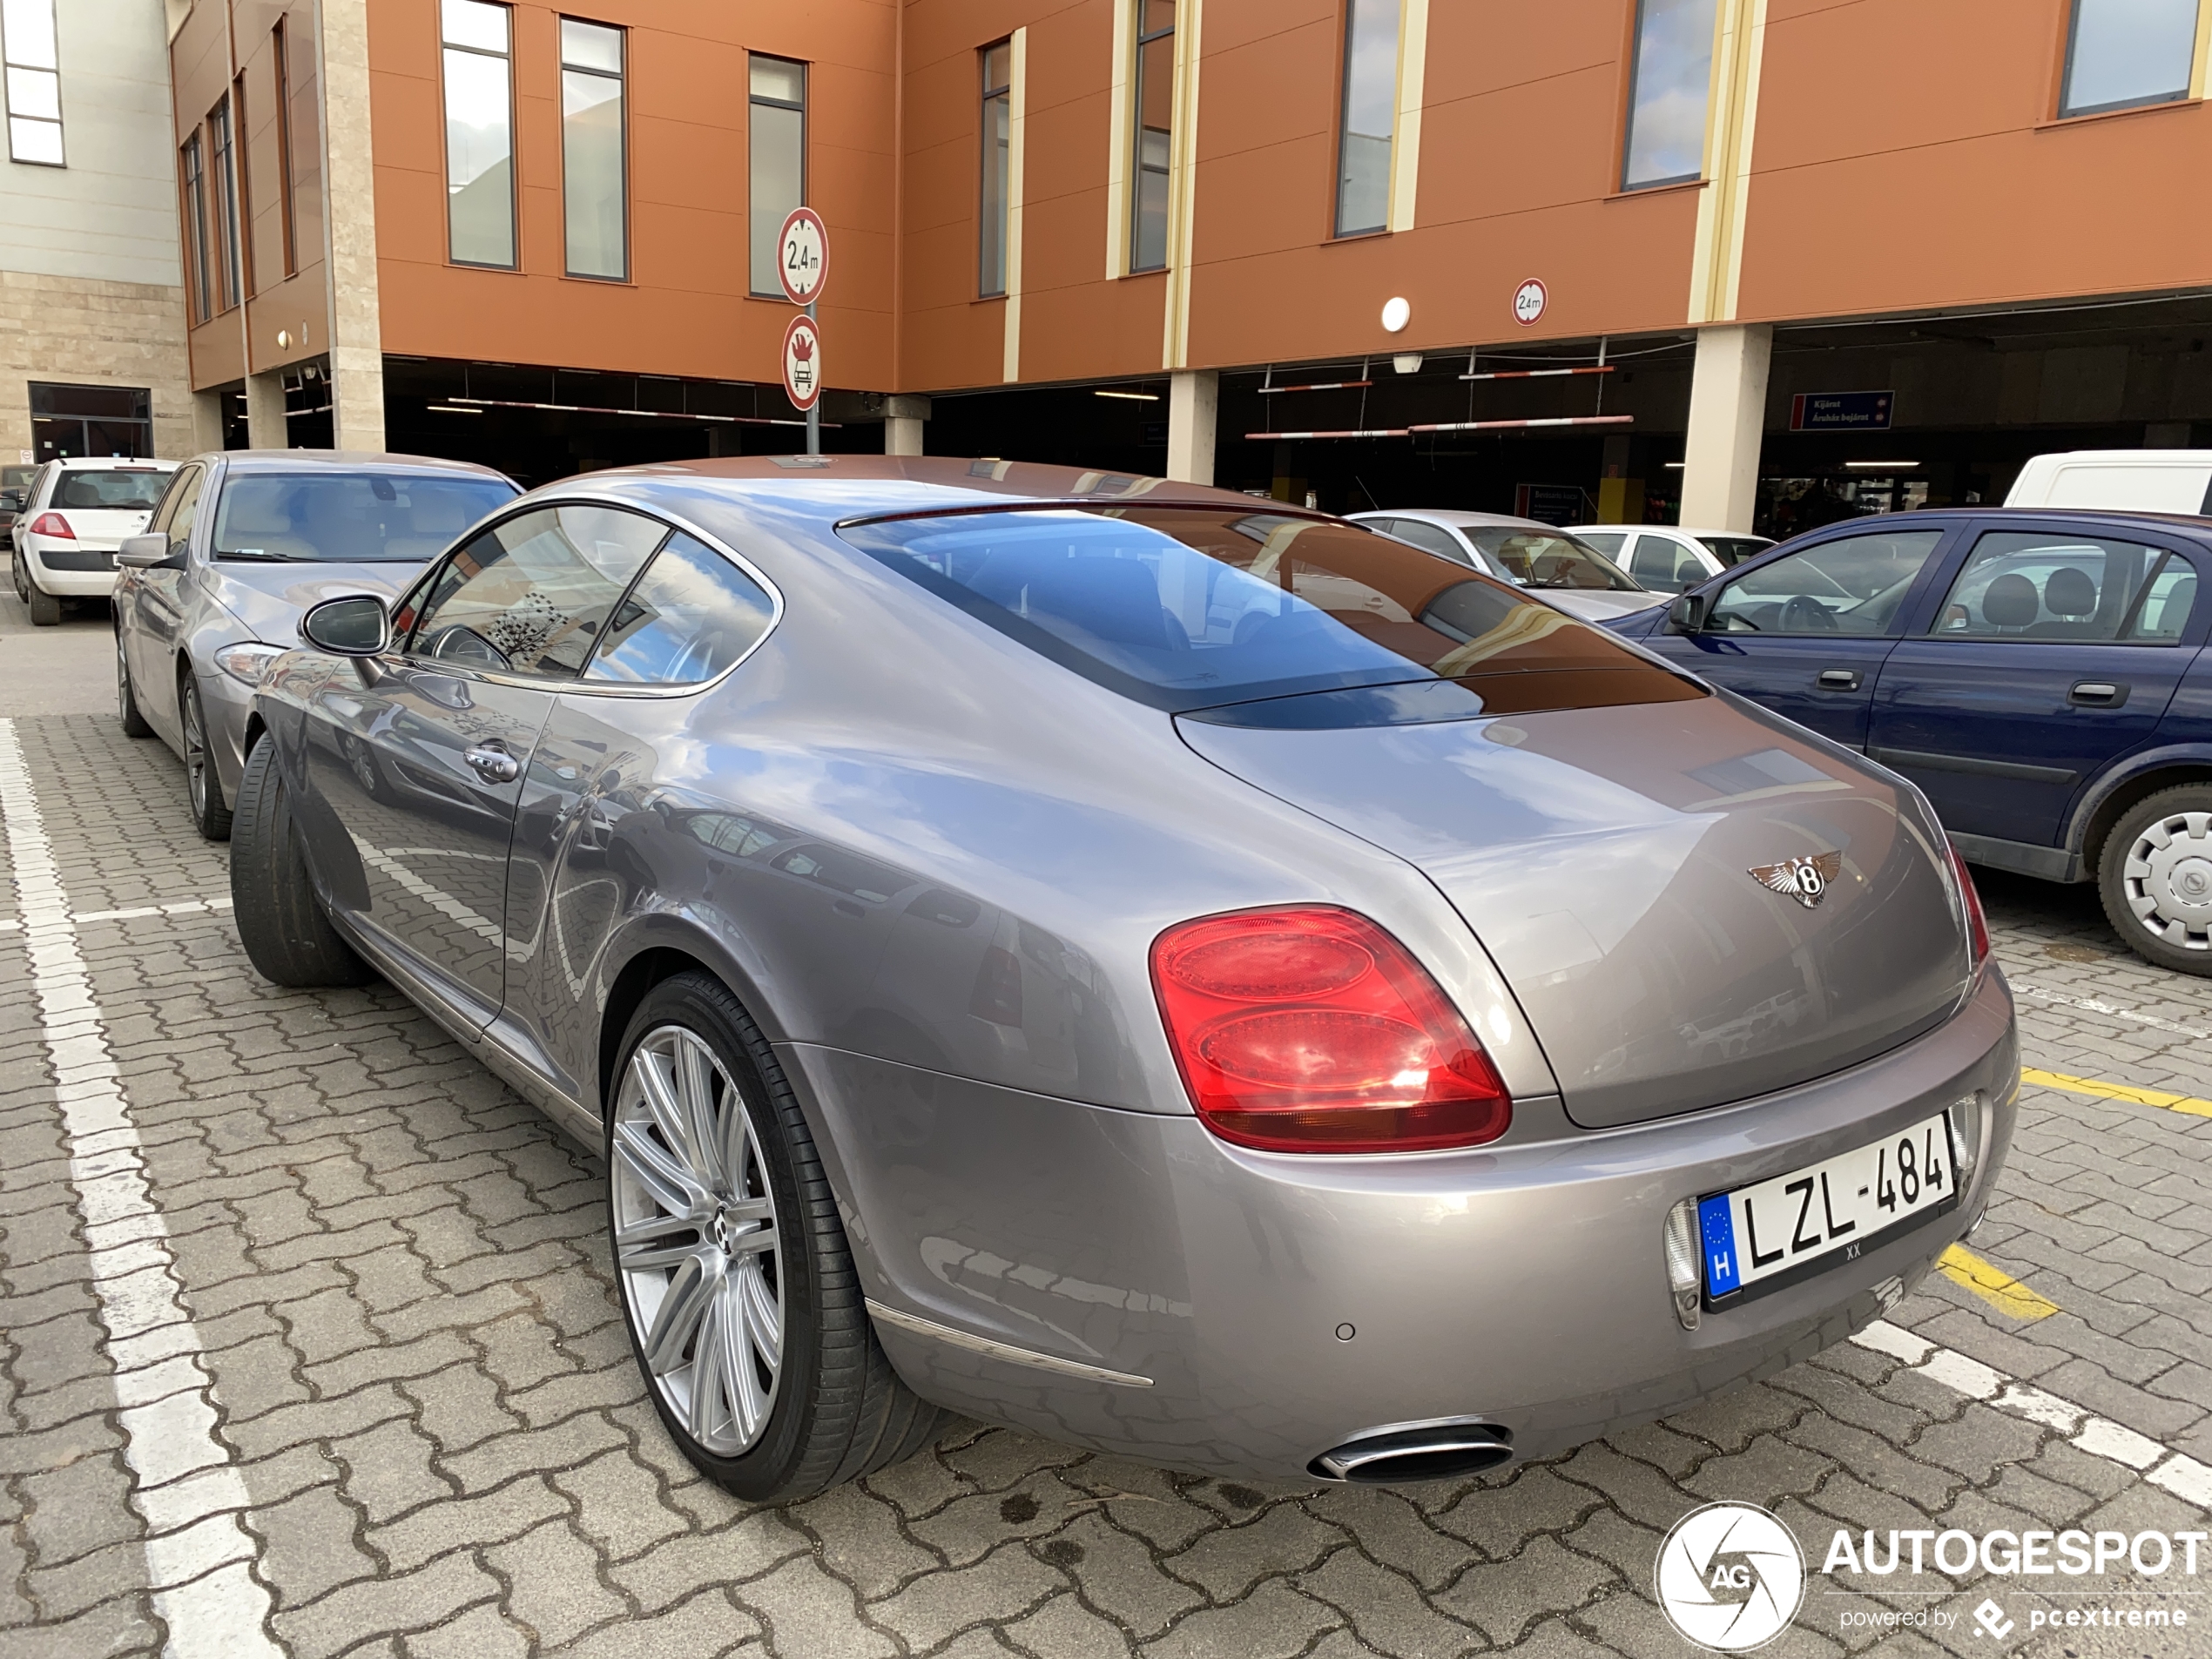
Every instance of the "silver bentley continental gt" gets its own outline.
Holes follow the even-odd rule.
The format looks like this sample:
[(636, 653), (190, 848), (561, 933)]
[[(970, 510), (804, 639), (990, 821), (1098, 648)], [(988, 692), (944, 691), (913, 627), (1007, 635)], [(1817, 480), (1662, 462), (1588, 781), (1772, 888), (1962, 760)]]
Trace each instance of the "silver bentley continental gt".
[(1345, 522), (1216, 490), (1035, 465), (841, 456), (660, 465), (578, 476), (516, 500), (399, 596), (326, 601), (258, 691), (233, 834), (236, 919), (253, 963), (280, 985), (389, 980), (554, 1118), (603, 1149), (613, 1273), (638, 1361), (667, 1429), (707, 1474), (753, 1501), (807, 1495), (910, 1454), (948, 1410), (1187, 1469), (1312, 1481), (1414, 1482), (1537, 1457), (1731, 1388), (1838, 1342), (1898, 1300), (1980, 1216), (2012, 1137), (2018, 1082), (2013, 1012), (1969, 880), (1920, 794), (1898, 777), (1500, 581)]

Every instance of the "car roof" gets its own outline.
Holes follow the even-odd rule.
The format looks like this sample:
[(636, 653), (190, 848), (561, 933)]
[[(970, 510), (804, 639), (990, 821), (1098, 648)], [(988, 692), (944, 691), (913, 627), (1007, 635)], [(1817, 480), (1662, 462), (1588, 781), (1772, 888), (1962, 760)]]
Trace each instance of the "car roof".
[(1562, 527), (1524, 517), (1463, 509), (1380, 509), (1347, 516), (1357, 521), (1373, 517), (1411, 517), (1457, 527), (1513, 528), (1559, 533)]
[(288, 449), (231, 450), (211, 452), (192, 459), (223, 461), (233, 473), (247, 472), (360, 471), (367, 469), (383, 472), (443, 473), (503, 479), (507, 475), (477, 463), (406, 454), (355, 451)]
[(181, 462), (157, 458), (111, 456), (108, 457), (57, 457), (53, 463), (64, 469), (128, 470), (134, 469), (161, 470), (174, 469)]
[(856, 518), (981, 509), (1004, 504), (1136, 504), (1199, 506), (1281, 517), (1327, 521), (1330, 516), (1236, 491), (1134, 474), (994, 459), (836, 454), (821, 455), (732, 457), (660, 462), (573, 475), (532, 491), (534, 498), (603, 491), (628, 496), (658, 481), (722, 487), (733, 496), (832, 523)]
[(2191, 515), (2083, 508), (1973, 506), (1919, 509), (1904, 512), (1861, 516), (1806, 531), (1785, 545), (1854, 529), (1946, 529), (1966, 521), (1987, 522), (2000, 526), (2006, 523), (2062, 523), (2086, 534), (2122, 530), (2130, 527), (2167, 534), (2177, 531), (2200, 540), (2212, 538), (2212, 518)]

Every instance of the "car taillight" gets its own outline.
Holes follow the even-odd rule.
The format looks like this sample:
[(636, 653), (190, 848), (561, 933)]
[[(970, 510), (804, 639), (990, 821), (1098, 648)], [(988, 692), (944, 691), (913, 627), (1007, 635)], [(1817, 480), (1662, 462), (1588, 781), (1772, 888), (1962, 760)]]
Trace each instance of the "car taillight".
[(1339, 907), (1300, 907), (1237, 913), (1185, 922), (1162, 933), (1151, 949), (1151, 968), (1167, 1033), (1199, 1117), (1220, 1138), (1258, 1150), (1316, 1153), (1405, 1152), (1476, 1145), (1497, 1139), (1511, 1123), (1512, 1099), (1467, 1022), (1405, 948), (1371, 921)]
[(76, 539), (72, 529), (64, 516), (57, 512), (47, 511), (40, 514), (28, 527), (30, 533), (58, 539)]
[(1962, 893), (1973, 953), (1973, 963), (1978, 968), (1989, 954), (1990, 941), (1985, 914), (1977, 889), (1967, 866), (1956, 846), (1946, 840), (1946, 846)]

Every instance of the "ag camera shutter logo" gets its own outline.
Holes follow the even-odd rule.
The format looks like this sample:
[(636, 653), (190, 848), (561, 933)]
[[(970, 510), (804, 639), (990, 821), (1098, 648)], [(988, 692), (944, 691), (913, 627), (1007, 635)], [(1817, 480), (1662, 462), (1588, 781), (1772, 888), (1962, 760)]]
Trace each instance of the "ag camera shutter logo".
[(1675, 1525), (1662, 1542), (1655, 1564), (1654, 1588), (1662, 1608), (1680, 1635), (1703, 1649), (1724, 1653), (1749, 1652), (1771, 1642), (1790, 1624), (1803, 1600), (1806, 1568), (1803, 1554), (1789, 1528), (1764, 1507), (1720, 1501), (1696, 1509)]

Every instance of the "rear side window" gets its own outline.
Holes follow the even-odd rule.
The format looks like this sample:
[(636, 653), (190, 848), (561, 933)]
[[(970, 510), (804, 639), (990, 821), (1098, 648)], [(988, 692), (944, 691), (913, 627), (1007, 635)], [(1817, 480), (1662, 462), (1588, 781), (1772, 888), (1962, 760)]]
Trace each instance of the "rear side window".
[(1695, 554), (1668, 537), (1646, 533), (1636, 536), (1629, 571), (1643, 587), (1660, 592), (1682, 592), (1704, 580), (1707, 570)]
[(1049, 658), (1138, 701), (1177, 712), (1309, 692), (1440, 680), (1495, 684), (1514, 676), (1551, 676), (1490, 698), (1492, 709), (1607, 705), (1701, 694), (1603, 632), (1461, 565), (1347, 523), (1262, 512), (1245, 515), (1206, 509), (1123, 507), (995, 511), (844, 524), (840, 534), (905, 577)]
[(107, 470), (64, 469), (57, 477), (51, 507), (89, 510), (151, 511), (159, 501), (169, 480), (167, 471), (143, 468)]
[(773, 602), (765, 590), (728, 559), (681, 531), (675, 532), (613, 614), (585, 676), (592, 681), (684, 685), (711, 680), (736, 662), (766, 631), (773, 617)]
[(2070, 533), (1990, 532), (1979, 538), (1930, 631), (1939, 637), (2044, 641), (2176, 643), (2195, 599), (2195, 570), (2167, 550)]

